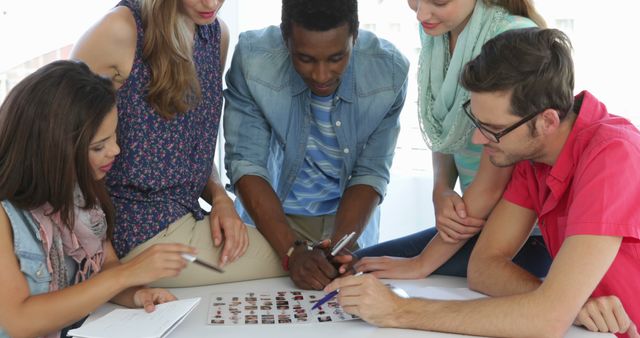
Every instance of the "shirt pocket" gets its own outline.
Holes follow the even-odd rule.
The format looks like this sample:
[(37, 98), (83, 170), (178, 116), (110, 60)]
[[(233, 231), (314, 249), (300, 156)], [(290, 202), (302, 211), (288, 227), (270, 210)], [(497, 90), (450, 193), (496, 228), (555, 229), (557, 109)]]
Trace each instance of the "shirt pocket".
[(27, 280), (32, 295), (48, 292), (50, 283), (52, 279), (50, 272), (48, 270), (46, 263), (46, 258), (40, 253), (35, 253), (27, 251), (18, 251), (17, 254), (20, 264), (20, 268), (22, 272)]

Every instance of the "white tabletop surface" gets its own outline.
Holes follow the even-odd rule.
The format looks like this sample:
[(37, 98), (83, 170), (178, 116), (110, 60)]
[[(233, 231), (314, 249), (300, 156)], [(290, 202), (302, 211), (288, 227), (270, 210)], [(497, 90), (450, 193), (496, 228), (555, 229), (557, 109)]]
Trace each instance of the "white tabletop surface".
[[(167, 337), (172, 338), (228, 337), (233, 338), (255, 338), (259, 337), (298, 338), (366, 337), (370, 338), (405, 337), (469, 337), (469, 336), (412, 330), (378, 328), (359, 320), (354, 320), (342, 322), (282, 325), (265, 326), (267, 325), (217, 326), (206, 325), (207, 309), (212, 294), (218, 293), (243, 293), (251, 291), (264, 291), (291, 290), (296, 289), (288, 277), (241, 282), (188, 288), (175, 288), (170, 290), (179, 298), (203, 297), (201, 301), (189, 316)], [(410, 295), (412, 289), (426, 286), (449, 287), (453, 288), (466, 287), (466, 280), (462, 278), (442, 276), (432, 276), (421, 280), (388, 280), (392, 285), (404, 288)], [(565, 336), (571, 338), (593, 338), (616, 337), (612, 334), (592, 333), (580, 327), (572, 326)], [(118, 306), (109, 303), (101, 307), (89, 317), (89, 321), (104, 315)]]

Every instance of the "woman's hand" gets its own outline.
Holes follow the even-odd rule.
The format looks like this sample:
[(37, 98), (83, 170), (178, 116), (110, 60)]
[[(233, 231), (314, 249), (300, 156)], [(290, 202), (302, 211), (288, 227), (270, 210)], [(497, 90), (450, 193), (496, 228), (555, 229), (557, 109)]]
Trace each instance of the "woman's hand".
[(177, 276), (188, 264), (186, 260), (182, 257), (182, 254), (196, 255), (196, 251), (193, 247), (177, 243), (164, 243), (160, 244), (155, 244), (148, 248), (128, 262), (122, 264), (119, 268), (124, 270), (124, 275), (129, 281), (126, 286), (138, 286), (148, 284), (162, 278)]
[(177, 299), (175, 296), (165, 289), (157, 288), (141, 288), (134, 293), (133, 298), (134, 304), (139, 307), (142, 307), (147, 313), (154, 312), (156, 304), (160, 304), (176, 300)]
[(385, 257), (365, 257), (361, 259), (354, 265), (354, 269), (358, 272), (370, 273), (378, 278), (407, 279), (414, 279), (425, 278), (426, 274), (422, 272), (421, 265), (417, 257), (407, 258), (383, 256)]
[(483, 219), (474, 218), (467, 215), (465, 203), (462, 198), (454, 190), (445, 190), (434, 194), (434, 204), (436, 220), (436, 226), (440, 235), (446, 243), (457, 243), (461, 240), (469, 239), (480, 232), (485, 222)]
[(225, 242), (220, 254), (219, 263), (220, 267), (224, 267), (228, 263), (234, 262), (243, 255), (244, 255), (248, 247), (249, 243), (247, 227), (237, 213), (233, 203), (229, 197), (225, 195), (214, 201), (212, 211), (209, 218), (210, 222), (212, 238), (215, 246), (219, 246)]

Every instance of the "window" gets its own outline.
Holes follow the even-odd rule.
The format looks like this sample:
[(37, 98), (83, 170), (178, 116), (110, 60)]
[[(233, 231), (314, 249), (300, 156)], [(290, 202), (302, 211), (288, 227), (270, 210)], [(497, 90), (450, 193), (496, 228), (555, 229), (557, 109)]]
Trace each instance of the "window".
[[(599, 2), (572, 0), (538, 0), (534, 3), (549, 25), (565, 31), (572, 38), (576, 71), (576, 92), (587, 89), (607, 104), (610, 112), (626, 117), (640, 125), (640, 109), (635, 100), (635, 83), (640, 77), (640, 68), (636, 66), (640, 45), (632, 42), (631, 33), (637, 30), (635, 23), (640, 3), (624, 0), (611, 0), (605, 7)], [(417, 119), (417, 62), (420, 46), (418, 35), (418, 23), (405, 1), (391, 0), (359, 0), (361, 26), (394, 43), (411, 62), (408, 96), (401, 117), (402, 130), (396, 151), (388, 194), (382, 206), (381, 241), (423, 229), (435, 224), (431, 197), (432, 183), (431, 154), (422, 137)], [(89, 27), (115, 5), (116, 0), (65, 0), (57, 1), (38, 0), (34, 1), (0, 1), (0, 44), (5, 52), (0, 55), (0, 100), (4, 99), (6, 92), (25, 76), (42, 65), (56, 59), (68, 57), (71, 46)], [(220, 15), (230, 27), (231, 43), (227, 66), (230, 61), (239, 32), (280, 23), (280, 0), (227, 0)], [(221, 146), (215, 156), (219, 164), (223, 157)]]

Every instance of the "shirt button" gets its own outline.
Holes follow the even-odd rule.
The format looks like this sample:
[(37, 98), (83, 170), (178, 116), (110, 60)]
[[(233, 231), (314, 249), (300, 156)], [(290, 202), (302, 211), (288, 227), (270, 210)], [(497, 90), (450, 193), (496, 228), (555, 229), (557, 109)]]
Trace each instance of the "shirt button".
[(342, 126), (341, 125), (341, 121), (336, 121), (335, 125), (338, 127)]
[(343, 151), (346, 155), (347, 154), (349, 153), (349, 148), (344, 148)]
[(38, 278), (42, 277), (43, 271), (41, 267), (36, 273), (36, 275)]

